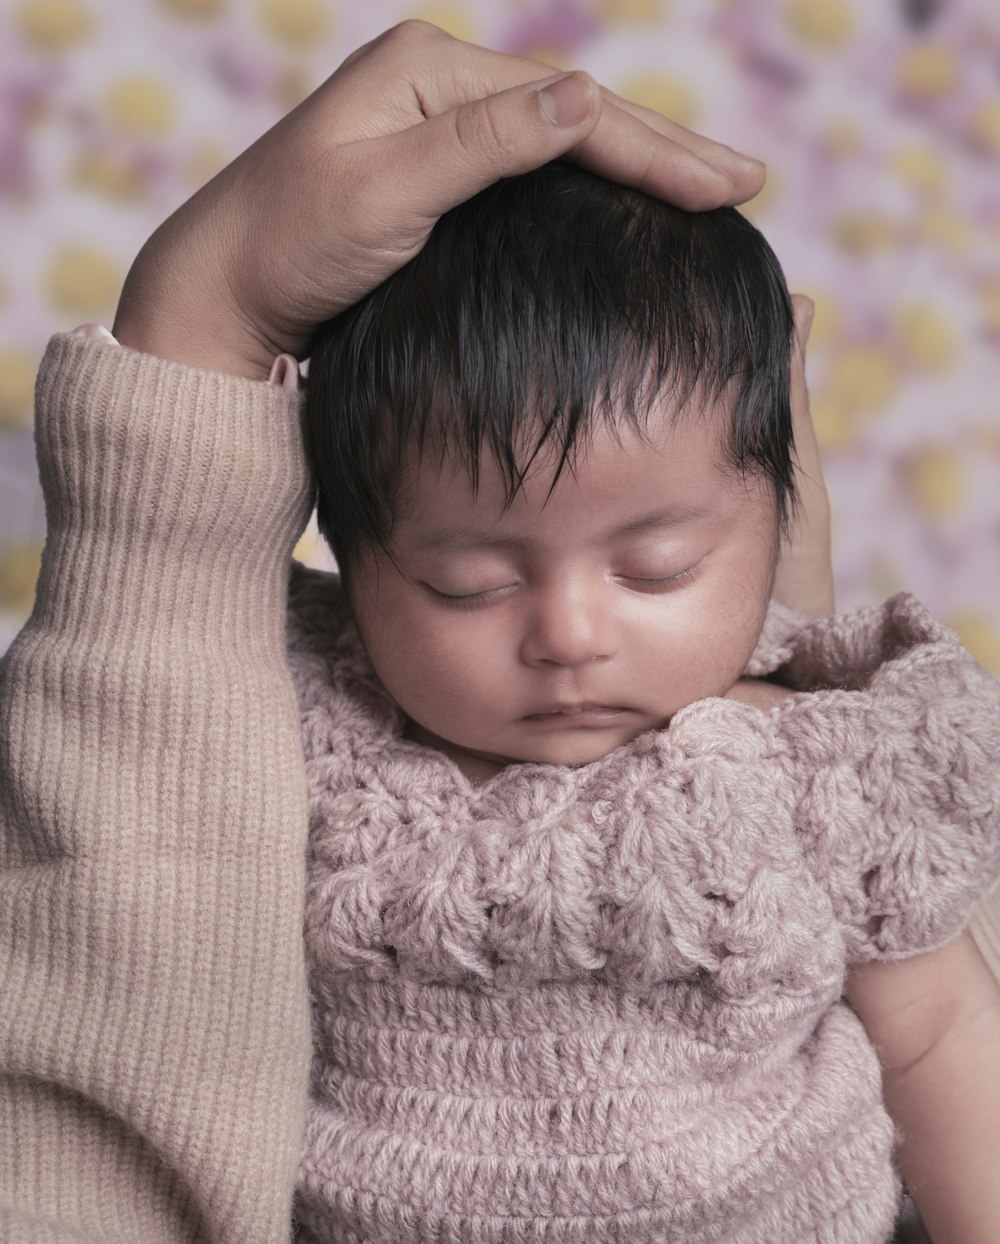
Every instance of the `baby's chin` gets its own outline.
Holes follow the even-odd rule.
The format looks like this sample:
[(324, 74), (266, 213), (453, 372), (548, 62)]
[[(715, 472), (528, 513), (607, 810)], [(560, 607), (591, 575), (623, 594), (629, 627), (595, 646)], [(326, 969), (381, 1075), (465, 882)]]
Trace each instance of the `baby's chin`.
[(579, 768), (598, 761), (630, 743), (637, 737), (654, 727), (647, 725), (631, 731), (608, 732), (605, 738), (598, 737), (596, 732), (588, 732), (583, 738), (553, 739), (547, 740), (545, 744), (518, 749), (517, 755), (506, 758), (506, 764), (525, 763), (547, 764), (573, 768)]
[(501, 749), (493, 750), (435, 735), (411, 720), (406, 733), (409, 737), (448, 755), (467, 776), (480, 782), (513, 765), (542, 764), (573, 768), (579, 768), (596, 762), (631, 742), (642, 733), (668, 723), (664, 719), (662, 723), (646, 722), (604, 729), (571, 730), (552, 732), (542, 737), (513, 740)]

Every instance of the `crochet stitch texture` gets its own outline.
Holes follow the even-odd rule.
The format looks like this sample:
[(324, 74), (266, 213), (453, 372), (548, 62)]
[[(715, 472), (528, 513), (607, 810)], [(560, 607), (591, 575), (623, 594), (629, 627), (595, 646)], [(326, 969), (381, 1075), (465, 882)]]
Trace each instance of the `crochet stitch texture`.
[(813, 623), (773, 608), (747, 673), (770, 673), (800, 691), (767, 712), (723, 698), (698, 701), (670, 722), (583, 768), (518, 764), (474, 787), (448, 758), (402, 737), (404, 719), (368, 665), (336, 578), (294, 567), (288, 655), (299, 700), (310, 804), (306, 937), (313, 1007), (314, 1065), (296, 1207), (301, 1239), (345, 1244), (592, 1244), (596, 1241), (761, 1244), (882, 1244), (891, 1233), (900, 1193), (876, 1053), (841, 993), (847, 964), (932, 950), (954, 937), (1000, 873), (1000, 688), (911, 595)]

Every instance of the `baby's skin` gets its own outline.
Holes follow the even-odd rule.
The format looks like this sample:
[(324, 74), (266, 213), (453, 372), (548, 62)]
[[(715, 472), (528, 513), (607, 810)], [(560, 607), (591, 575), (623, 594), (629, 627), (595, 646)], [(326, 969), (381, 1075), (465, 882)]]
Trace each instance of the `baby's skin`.
[[(756, 644), (771, 594), (780, 544), (774, 492), (767, 478), (734, 470), (724, 458), (728, 414), (720, 403), (675, 410), (666, 399), (656, 403), (642, 432), (621, 421), (599, 422), (579, 454), (553, 485), (555, 451), (539, 455), (509, 507), (502, 471), (488, 456), (481, 465), (477, 491), (466, 467), (450, 457), (410, 461), (390, 551), (364, 551), (349, 579), (358, 626), (374, 669), (411, 722), (410, 736), (448, 754), (473, 781), (486, 779), (511, 762), (530, 761), (577, 766), (592, 762), (649, 729), (664, 727), (676, 711), (697, 700), (732, 692)], [(749, 685), (739, 698), (781, 692)]]

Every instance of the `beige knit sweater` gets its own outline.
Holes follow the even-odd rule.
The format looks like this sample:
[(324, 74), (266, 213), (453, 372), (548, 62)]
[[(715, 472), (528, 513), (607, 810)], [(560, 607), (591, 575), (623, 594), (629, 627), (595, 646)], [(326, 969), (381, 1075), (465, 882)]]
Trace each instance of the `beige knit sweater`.
[[(302, 451), (296, 397), (264, 384), (203, 372), (73, 336), (58, 336), (45, 354), (38, 385), (38, 453), (50, 527), (33, 615), (0, 667), (0, 1237), (7, 1244), (152, 1244), (181, 1241), (277, 1244), (288, 1239), (293, 1186), (301, 1154), (311, 1045), (303, 946), (307, 796), (297, 705), (286, 661), (284, 628), (290, 550), (308, 515), (311, 493)], [(973, 933), (1000, 978), (1000, 902), (973, 918)]]

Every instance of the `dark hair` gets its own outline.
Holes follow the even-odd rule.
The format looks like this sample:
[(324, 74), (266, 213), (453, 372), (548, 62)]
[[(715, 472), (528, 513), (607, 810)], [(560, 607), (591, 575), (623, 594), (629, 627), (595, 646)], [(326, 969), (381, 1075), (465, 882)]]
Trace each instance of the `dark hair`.
[(345, 575), (362, 542), (389, 549), (403, 458), (409, 448), (457, 453), (476, 481), (484, 447), (499, 463), (512, 500), (534, 455), (547, 443), (559, 450), (553, 484), (599, 416), (641, 428), (655, 399), (666, 387), (679, 405), (697, 390), (711, 401), (724, 401), (730, 418), (726, 458), (735, 470), (761, 472), (772, 481), (782, 530), (793, 498), (788, 365), (794, 314), (780, 266), (762, 235), (733, 208), (693, 214), (557, 161), (529, 174), (499, 182), (444, 215), (416, 257), (355, 305), (319, 328), (309, 366), (306, 419), (308, 447), (318, 479), (318, 524)]

